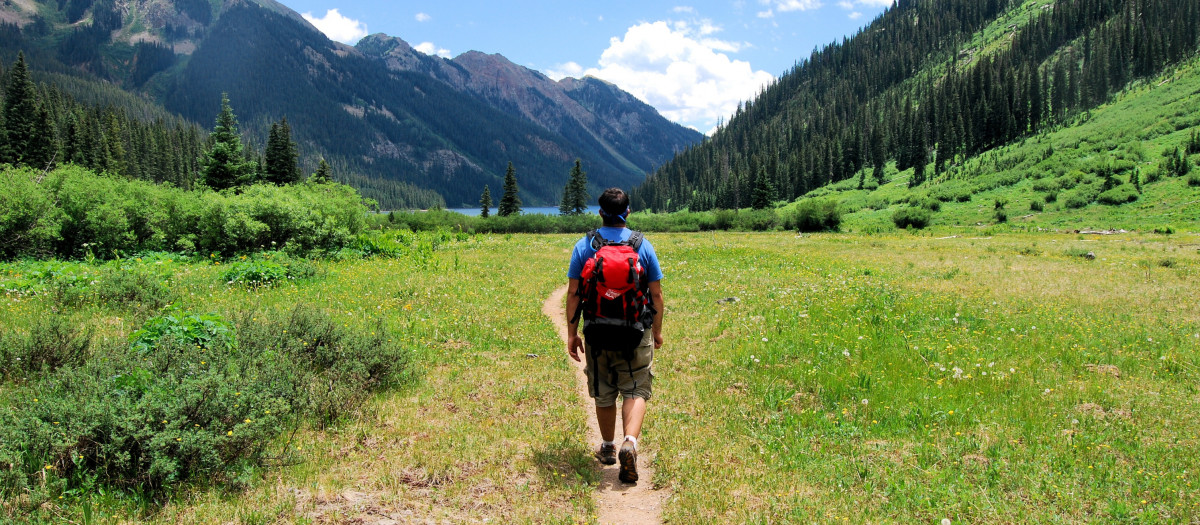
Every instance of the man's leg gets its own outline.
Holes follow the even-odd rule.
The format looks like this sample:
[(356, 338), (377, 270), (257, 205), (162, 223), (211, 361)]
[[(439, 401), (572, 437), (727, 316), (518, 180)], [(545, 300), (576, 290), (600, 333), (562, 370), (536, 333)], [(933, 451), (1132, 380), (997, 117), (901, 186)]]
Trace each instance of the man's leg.
[[(601, 407), (597, 406), (595, 410), (602, 439), (606, 442), (612, 442), (614, 438), (617, 410), (615, 405), (607, 407)], [(640, 427), (640, 417), (639, 419), (639, 429)]]
[(640, 438), (640, 433), (643, 421), (646, 411), (646, 403), (645, 399), (638, 397), (633, 397), (622, 401), (622, 422), (625, 436), (631, 436), (636, 439)]

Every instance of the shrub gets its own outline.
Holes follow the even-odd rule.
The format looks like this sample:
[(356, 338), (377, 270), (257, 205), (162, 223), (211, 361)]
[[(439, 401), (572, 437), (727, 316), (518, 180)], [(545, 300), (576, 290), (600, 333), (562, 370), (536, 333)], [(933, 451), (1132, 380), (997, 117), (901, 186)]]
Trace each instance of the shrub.
[(905, 229), (909, 228), (918, 229), (924, 229), (930, 222), (931, 218), (931, 214), (927, 209), (909, 206), (898, 209), (892, 216), (892, 220), (898, 228)]
[(836, 231), (840, 226), (842, 218), (837, 202), (831, 199), (805, 199), (800, 202), (792, 213), (787, 218), (784, 225), (788, 229), (794, 229), (801, 232)]
[(1191, 187), (1195, 187), (1200, 186), (1200, 172), (1193, 172), (1188, 175), (1187, 180), (1187, 185)]
[(34, 374), (54, 371), (61, 367), (76, 365), (85, 361), (90, 353), (92, 333), (90, 329), (72, 321), (68, 316), (60, 314), (52, 314), (39, 317), (27, 335), (23, 336), (15, 331), (0, 333), (0, 378), (11, 378), (17, 375)]
[(740, 211), (737, 215), (733, 227), (742, 231), (766, 231), (775, 229), (778, 225), (778, 216), (773, 209), (763, 209), (759, 210)]
[(1130, 184), (1124, 184), (1101, 193), (1097, 198), (1097, 201), (1103, 204), (1112, 205), (1118, 205), (1133, 202), (1138, 199), (1138, 193), (1135, 187)]
[(1040, 212), (1044, 210), (1044, 203), (1040, 200), (1035, 199), (1030, 202), (1030, 210), (1036, 212)]
[(174, 300), (174, 294), (162, 279), (146, 271), (115, 268), (101, 275), (94, 285), (95, 294), (100, 304), (113, 304), (145, 312), (160, 309)]
[(1170, 235), (1175, 233), (1175, 229), (1170, 225), (1161, 225), (1163, 226), (1158, 226), (1153, 229), (1153, 233), (1158, 234)]
[(65, 364), (50, 376), (6, 389), (13, 403), (0, 411), (0, 494), (9, 502), (15, 494), (32, 510), (55, 494), (100, 485), (128, 489), (152, 496), (177, 483), (195, 479), (221, 481), (263, 463), (265, 450), (285, 431), (308, 419), (325, 426), (358, 406), (372, 391), (403, 379), (409, 353), (390, 341), (388, 332), (378, 323), (370, 333), (342, 328), (321, 310), (299, 307), (289, 312), (244, 313), (235, 324), (213, 314), (200, 315), (174, 310), (149, 320), (124, 343), (93, 350), (106, 358)]
[(1044, 197), (1045, 203), (1053, 203), (1057, 201), (1058, 196), (1058, 192), (1048, 192)]
[(0, 258), (7, 259), (23, 255), (41, 256), (51, 252), (54, 244), (60, 237), (62, 213), (55, 205), (53, 196), (44, 185), (36, 183), (38, 172), (26, 169), (2, 169), (0, 173), (0, 184), (4, 189), (0, 193)]

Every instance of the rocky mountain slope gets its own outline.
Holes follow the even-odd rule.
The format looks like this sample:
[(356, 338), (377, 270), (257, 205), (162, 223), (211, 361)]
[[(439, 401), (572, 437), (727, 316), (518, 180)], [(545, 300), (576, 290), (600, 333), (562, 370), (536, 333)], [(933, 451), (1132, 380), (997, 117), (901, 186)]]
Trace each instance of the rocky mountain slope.
[(18, 49), (25, 50), (34, 67), (114, 84), (159, 103), (170, 110), (209, 128), (223, 92), (228, 94), (250, 143), (263, 143), (270, 124), (286, 116), (300, 146), (304, 168), (310, 171), (321, 157), (331, 162), (339, 175), (388, 207), (399, 205), (473, 205), (486, 184), (497, 192), (508, 161), (515, 164), (526, 205), (554, 205), (576, 158), (582, 159), (593, 191), (612, 185), (631, 187), (673, 155), (704, 138), (697, 132), (669, 122), (632, 96), (595, 78), (555, 81), (495, 54), (469, 52), (451, 60), (423, 55), (398, 38), (374, 34), (353, 47), (330, 41), (294, 11), (272, 0), (69, 0), (55, 1), (13, 0), (0, 7), (0, 58), (10, 62)]

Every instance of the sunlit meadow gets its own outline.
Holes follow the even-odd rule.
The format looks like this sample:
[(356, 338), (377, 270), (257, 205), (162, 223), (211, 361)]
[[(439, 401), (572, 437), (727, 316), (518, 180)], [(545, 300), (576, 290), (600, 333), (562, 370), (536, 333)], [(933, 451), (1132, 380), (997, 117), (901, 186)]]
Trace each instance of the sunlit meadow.
[[(666, 272), (666, 344), (656, 357), (656, 391), (642, 443), (658, 470), (654, 484), (672, 489), (663, 518), (674, 523), (885, 522), (1086, 522), (1095, 521), (1190, 522), (1200, 516), (1196, 484), (1200, 310), (1195, 301), (1200, 258), (1192, 236), (1020, 234), (999, 236), (825, 235), (711, 233), (650, 235)], [(351, 329), (382, 329), (413, 352), (408, 381), (369, 399), (359, 409), (323, 430), (308, 424), (274, 441), (271, 463), (247, 473), (236, 487), (187, 484), (164, 502), (146, 502), (126, 492), (94, 490), (53, 499), (29, 520), (56, 521), (199, 523), (279, 523), (393, 519), (554, 523), (595, 522), (591, 491), (598, 480), (583, 433), (589, 418), (575, 392), (571, 369), (541, 304), (564, 280), (571, 235), (475, 236), (397, 258), (315, 262), (313, 275), (263, 288), (226, 282), (228, 261), (124, 261), (162, 276), (183, 310), (224, 315), (313, 305)], [(92, 302), (66, 307), (53, 294), (12, 291), (0, 305), (4, 330), (28, 330), (46, 311), (65, 310), (75, 322), (95, 326), (97, 338), (124, 339), (154, 312)], [(27, 269), (16, 263), (0, 267), (0, 282), (17, 283)], [(22, 407), (11, 383), (4, 383), (0, 401)], [(83, 262), (75, 272), (99, 271)]]

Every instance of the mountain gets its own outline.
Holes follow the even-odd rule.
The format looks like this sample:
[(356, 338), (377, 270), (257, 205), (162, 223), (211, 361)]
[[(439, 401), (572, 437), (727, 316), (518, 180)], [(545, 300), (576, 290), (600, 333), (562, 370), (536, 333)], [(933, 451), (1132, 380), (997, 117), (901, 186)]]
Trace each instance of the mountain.
[[(1200, 3), (1190, 0), (900, 0), (854, 36), (816, 51), (742, 108), (714, 137), (672, 159), (632, 192), (637, 206), (660, 210), (734, 208), (849, 190), (866, 193), (855, 198), (886, 209), (910, 201), (969, 202), (993, 190), (1050, 175), (1071, 177), (1071, 183), (1039, 185), (1041, 192), (1087, 188), (1073, 204), (1103, 203), (1101, 193), (1163, 171), (1156, 153), (1172, 153), (1182, 139), (1139, 132), (1107, 139), (1104, 152), (1076, 148), (1079, 142), (1048, 144), (1037, 156), (1009, 157), (1001, 152), (1058, 130), (1087, 124), (1094, 111), (1129, 90), (1152, 82), (1195, 57), (1200, 46)], [(1143, 153), (1127, 156), (1108, 151), (1127, 143), (1139, 143)], [(1180, 122), (1172, 132), (1188, 132), (1196, 123)], [(1177, 165), (1195, 164), (1186, 157)]]
[(217, 113), (222, 92), (228, 94), (245, 135), (252, 144), (261, 144), (271, 124), (286, 116), (299, 147), (306, 173), (323, 157), (334, 166), (335, 176), (359, 187), (386, 208), (438, 205), (473, 206), (486, 184), (498, 191), (507, 162), (515, 164), (523, 200), (528, 205), (555, 205), (576, 157), (582, 159), (594, 192), (608, 186), (633, 187), (651, 170), (704, 137), (699, 133), (671, 123), (632, 96), (596, 79), (554, 81), (499, 56), (470, 52), (452, 61), (420, 54), (398, 38), (372, 34), (355, 48), (331, 41), (288, 7), (270, 0), (125, 0), (24, 1), (0, 5), (0, 39), (6, 56), (24, 48), (33, 67), (119, 86), (207, 128)]

